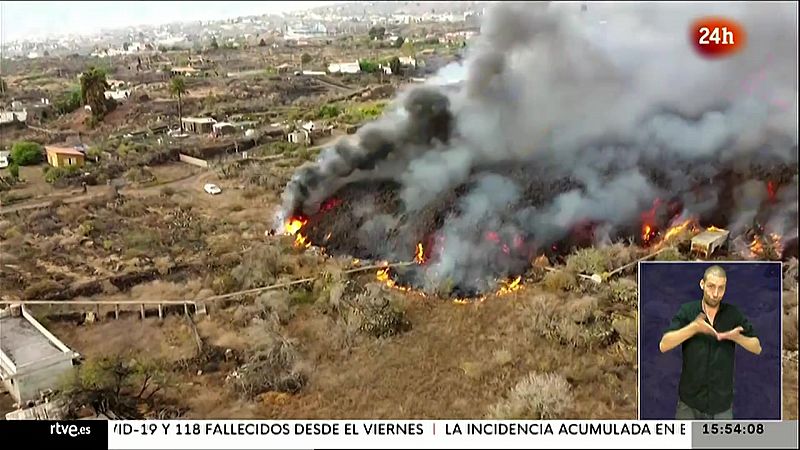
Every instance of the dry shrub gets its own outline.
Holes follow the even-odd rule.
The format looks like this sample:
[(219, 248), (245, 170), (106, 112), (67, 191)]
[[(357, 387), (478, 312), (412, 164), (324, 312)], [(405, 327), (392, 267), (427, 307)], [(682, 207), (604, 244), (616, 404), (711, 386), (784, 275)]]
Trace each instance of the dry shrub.
[(246, 398), (251, 399), (265, 392), (273, 391), (291, 393), (298, 393), (305, 385), (308, 378), (308, 372), (293, 341), (276, 334), (271, 334), (268, 340), (260, 345), (248, 355), (246, 363), (237, 369), (235, 373), (230, 376), (229, 380), (232, 384), (235, 391)]
[(167, 275), (175, 266), (175, 265), (169, 256), (159, 256), (154, 259), (154, 266), (160, 275)]
[(294, 317), (294, 310), (291, 308), (289, 296), (285, 290), (277, 290), (263, 293), (256, 298), (255, 306), (261, 318), (271, 317), (278, 322), (282, 324), (286, 324)]
[(145, 183), (157, 181), (155, 175), (144, 167), (134, 167), (125, 172), (124, 178), (130, 182), (135, 183)]
[(793, 257), (784, 263), (784, 269), (783, 288), (787, 290), (797, 291), (798, 281), (798, 259)]
[(638, 287), (636, 282), (632, 280), (624, 278), (617, 279), (610, 282), (607, 292), (608, 297), (611, 302), (622, 304), (628, 306), (632, 306), (636, 305), (638, 298)]
[(56, 209), (56, 213), (60, 219), (69, 224), (73, 224), (78, 223), (86, 219), (88, 215), (88, 212), (81, 204), (76, 203), (72, 204), (66, 204)]
[(610, 352), (615, 361), (621, 364), (632, 367), (638, 365), (637, 348), (635, 344), (628, 344), (620, 341), (611, 346)]
[(611, 262), (607, 254), (598, 248), (590, 247), (588, 248), (580, 249), (568, 257), (566, 266), (568, 270), (575, 273), (600, 274), (611, 269)]
[(291, 272), (293, 266), (292, 262), (278, 246), (263, 244), (244, 254), (241, 263), (231, 271), (231, 275), (235, 281), (239, 289), (247, 289), (266, 286), (275, 282), (278, 276), (282, 274)]
[(196, 282), (182, 283), (177, 283), (158, 280), (144, 283), (133, 286), (130, 290), (130, 298), (133, 300), (152, 300), (156, 299), (173, 300), (187, 300), (195, 297), (200, 288), (200, 284)]
[(614, 339), (614, 331), (610, 323), (606, 320), (599, 318), (583, 323), (577, 323), (568, 318), (561, 317), (551, 319), (543, 330), (545, 338), (558, 342), (563, 345), (579, 348), (586, 348), (590, 349), (595, 348), (604, 347), (612, 343)]
[(566, 313), (568, 318), (577, 323), (582, 323), (591, 319), (595, 312), (599, 303), (596, 297), (589, 296), (585, 296), (579, 299), (565, 303)]
[(788, 312), (794, 307), (798, 306), (798, 291), (791, 291), (783, 290), (783, 308), (784, 312)]
[(614, 341), (615, 334), (610, 321), (600, 315), (596, 309), (597, 301), (591, 297), (586, 297), (578, 301), (566, 302), (553, 295), (546, 294), (535, 297), (527, 307), (531, 323), (529, 329), (549, 340), (557, 342), (561, 344), (579, 348), (594, 348), (607, 346)]
[(632, 262), (640, 256), (641, 251), (638, 247), (619, 242), (606, 246), (598, 248), (606, 257), (612, 268), (616, 268)]
[(550, 373), (538, 373), (532, 372), (517, 384), (511, 391), (508, 396), (491, 407), (488, 414), (489, 419), (553, 419), (562, 418), (571, 407), (573, 402), (571, 387), (564, 377), (558, 374)]
[(235, 278), (230, 274), (226, 273), (214, 277), (214, 278), (211, 284), (211, 288), (214, 294), (218, 294), (219, 295), (228, 293), (233, 292), (237, 290), (238, 284)]
[(36, 282), (26, 288), (23, 293), (23, 297), (27, 300), (44, 299), (49, 299), (62, 291), (63, 287), (62, 285), (52, 280), (47, 279)]
[(656, 254), (655, 261), (683, 261), (687, 259), (683, 255), (676, 247), (670, 247), (665, 249), (657, 255)]
[(389, 337), (403, 333), (411, 329), (411, 323), (407, 318), (402, 305), (395, 299), (387, 294), (383, 285), (376, 283), (369, 283), (359, 292), (354, 294), (346, 293), (352, 297), (343, 301), (344, 306), (340, 311), (339, 320), (344, 327), (351, 332), (356, 331), (377, 338)]
[(638, 337), (638, 331), (637, 320), (635, 316), (633, 317), (618, 315), (613, 315), (611, 324), (614, 330), (620, 337), (623, 343), (630, 345), (635, 345)]
[(783, 344), (784, 350), (794, 351), (798, 351), (798, 308), (796, 305), (791, 311), (783, 316)]
[(4, 240), (12, 240), (20, 238), (22, 234), (17, 226), (11, 226), (0, 232), (0, 236), (2, 236)]
[(555, 292), (558, 291), (567, 291), (576, 289), (578, 285), (575, 275), (566, 271), (560, 270), (555, 271), (549, 271), (543, 278), (542, 282), (547, 290)]

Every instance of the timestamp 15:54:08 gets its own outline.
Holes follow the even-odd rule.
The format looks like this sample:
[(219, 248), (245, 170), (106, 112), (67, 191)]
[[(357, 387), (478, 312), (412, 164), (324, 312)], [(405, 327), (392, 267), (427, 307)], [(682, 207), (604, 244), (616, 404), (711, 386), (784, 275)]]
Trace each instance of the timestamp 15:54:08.
[(764, 424), (728, 424), (704, 423), (702, 429), (704, 434), (764, 434)]

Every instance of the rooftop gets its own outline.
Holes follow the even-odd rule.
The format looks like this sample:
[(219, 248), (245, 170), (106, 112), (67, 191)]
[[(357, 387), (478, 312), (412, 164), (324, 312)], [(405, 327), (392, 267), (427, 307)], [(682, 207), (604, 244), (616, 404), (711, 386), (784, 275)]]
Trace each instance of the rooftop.
[(46, 146), (46, 151), (49, 153), (65, 155), (80, 156), (84, 156), (84, 153), (79, 151), (74, 148), (66, 147)]
[(63, 353), (48, 337), (43, 334), (28, 320), (23, 316), (7, 316), (0, 319), (0, 349), (18, 368), (23, 366), (52, 356), (59, 355)]
[(215, 119), (208, 117), (185, 117), (181, 119), (185, 122), (194, 123), (216, 123)]

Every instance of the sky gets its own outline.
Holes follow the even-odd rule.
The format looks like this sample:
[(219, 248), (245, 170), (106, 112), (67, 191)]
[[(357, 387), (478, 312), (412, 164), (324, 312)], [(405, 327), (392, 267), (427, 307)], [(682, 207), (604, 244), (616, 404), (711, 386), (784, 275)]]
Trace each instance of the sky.
[(78, 1), (63, 2), (39, 1), (34, 2), (18, 1), (0, 1), (0, 37), (6, 42), (28, 38), (38, 38), (70, 34), (90, 34), (101, 29), (121, 28), (134, 25), (156, 25), (174, 22), (222, 19), (244, 16), (293, 11), (312, 8), (327, 4), (334, 4), (340, 2), (312, 1), (228, 1), (223, 2), (201, 1)]

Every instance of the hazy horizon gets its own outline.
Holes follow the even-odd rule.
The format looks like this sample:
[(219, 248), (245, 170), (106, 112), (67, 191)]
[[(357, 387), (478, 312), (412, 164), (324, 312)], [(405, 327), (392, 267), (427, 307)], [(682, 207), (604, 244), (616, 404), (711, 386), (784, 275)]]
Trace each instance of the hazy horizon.
[(234, 1), (230, 2), (170, 1), (120, 1), (30, 2), (0, 2), (0, 40), (4, 43), (25, 39), (32, 40), (48, 38), (65, 35), (90, 35), (103, 30), (119, 29), (132, 26), (157, 25), (180, 22), (219, 20), (237, 17), (280, 13), (310, 9), (321, 6), (342, 3), (338, 1), (280, 1), (256, 2)]

